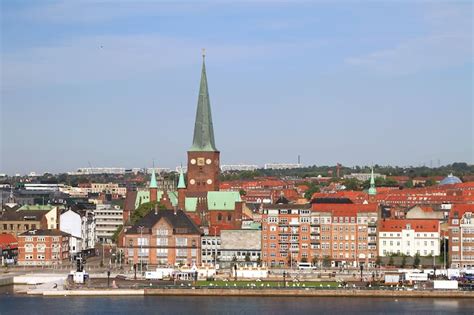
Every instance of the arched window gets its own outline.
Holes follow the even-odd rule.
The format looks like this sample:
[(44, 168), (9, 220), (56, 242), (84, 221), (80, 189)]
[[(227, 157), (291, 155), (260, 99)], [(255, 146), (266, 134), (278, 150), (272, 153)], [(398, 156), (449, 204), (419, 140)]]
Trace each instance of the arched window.
[(230, 221), (232, 220), (232, 215), (230, 214), (229, 213), (227, 218), (229, 222)]
[(220, 212), (218, 215), (218, 221), (221, 221), (222, 219), (222, 215)]

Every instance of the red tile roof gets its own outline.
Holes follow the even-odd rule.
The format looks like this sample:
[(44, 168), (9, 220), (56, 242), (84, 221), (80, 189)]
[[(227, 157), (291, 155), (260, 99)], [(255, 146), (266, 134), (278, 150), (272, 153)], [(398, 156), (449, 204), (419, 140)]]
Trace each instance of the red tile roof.
[(409, 219), (392, 219), (388, 220), (383, 220), (379, 221), (379, 226), (378, 228), (380, 232), (400, 232), (404, 229), (406, 229), (407, 224), (410, 224), (410, 228), (418, 232), (439, 232), (440, 225), (439, 220), (431, 220)]
[(377, 212), (379, 207), (375, 204), (318, 204), (314, 203), (316, 204), (312, 204), (312, 212), (331, 212), (333, 216), (356, 216), (360, 212)]
[(16, 238), (13, 235), (9, 234), (0, 234), (0, 248), (5, 248), (8, 246), (12, 247), (16, 247), (18, 246), (18, 242)]

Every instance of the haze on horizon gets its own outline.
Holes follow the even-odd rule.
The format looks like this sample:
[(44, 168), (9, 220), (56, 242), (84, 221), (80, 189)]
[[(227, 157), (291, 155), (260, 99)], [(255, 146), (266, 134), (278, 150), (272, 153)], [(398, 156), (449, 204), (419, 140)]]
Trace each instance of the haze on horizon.
[(262, 164), (270, 162), (295, 162), (300, 154), (304, 165), (367, 165), (373, 163), (384, 165), (412, 165), (460, 162), (474, 163), (473, 60), (473, 4), (469, 2), (315, 2), (286, 3), (269, 1), (180, 3), (145, 1), (1, 1), (1, 140), (0, 173), (61, 172), (88, 166), (89, 161), (94, 167), (151, 167), (153, 158), (158, 167), (174, 167), (186, 161), (186, 152), (191, 146), (201, 67), (201, 48), (206, 47), (206, 63), (216, 142), (223, 164)]

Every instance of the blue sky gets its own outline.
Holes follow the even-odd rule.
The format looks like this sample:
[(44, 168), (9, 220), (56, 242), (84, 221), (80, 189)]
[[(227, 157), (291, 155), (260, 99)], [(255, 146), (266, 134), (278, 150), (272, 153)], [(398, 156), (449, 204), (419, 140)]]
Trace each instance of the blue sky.
[(201, 65), (201, 48), (206, 47), (206, 62), (216, 141), (223, 164), (240, 163), (295, 162), (299, 153), (304, 164), (333, 165), (337, 162), (347, 165), (371, 164), (410, 165), (449, 163), (456, 161), (474, 162), (473, 143), (473, 6), (471, 2), (354, 1), (340, 2), (211, 1), (207, 2), (115, 1), (1, 1), (1, 156), (0, 173), (66, 171), (89, 166), (145, 167), (151, 165), (153, 158), (158, 166), (173, 167), (186, 162), (186, 151), (191, 144)]

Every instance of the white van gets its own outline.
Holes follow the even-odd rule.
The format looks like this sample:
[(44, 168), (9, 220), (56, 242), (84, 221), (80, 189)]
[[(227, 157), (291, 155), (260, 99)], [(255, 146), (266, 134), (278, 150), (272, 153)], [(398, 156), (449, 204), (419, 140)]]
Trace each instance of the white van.
[(313, 269), (313, 268), (311, 264), (312, 263), (306, 262), (302, 262), (298, 263), (298, 269), (301, 270), (309, 270)]

